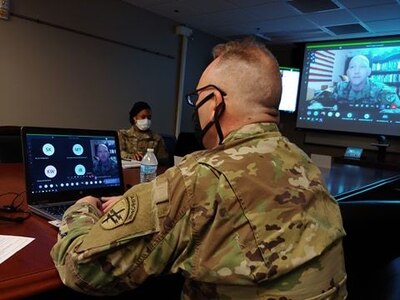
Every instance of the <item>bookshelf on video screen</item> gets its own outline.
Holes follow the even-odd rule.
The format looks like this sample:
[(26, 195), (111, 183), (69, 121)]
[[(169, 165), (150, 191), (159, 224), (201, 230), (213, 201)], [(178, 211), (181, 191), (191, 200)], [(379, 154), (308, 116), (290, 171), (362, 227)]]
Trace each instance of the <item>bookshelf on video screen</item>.
[(297, 120), (296, 124), (297, 128), (379, 135), (400, 136), (400, 37), (365, 39), (306, 44), (305, 48), (303, 70), (298, 102)]
[(300, 69), (298, 68), (285, 67), (281, 66), (280, 71), (282, 79), (282, 92), (281, 99), (279, 107), (279, 110), (290, 113), (294, 113), (296, 110), (298, 94), (298, 90), (300, 78)]

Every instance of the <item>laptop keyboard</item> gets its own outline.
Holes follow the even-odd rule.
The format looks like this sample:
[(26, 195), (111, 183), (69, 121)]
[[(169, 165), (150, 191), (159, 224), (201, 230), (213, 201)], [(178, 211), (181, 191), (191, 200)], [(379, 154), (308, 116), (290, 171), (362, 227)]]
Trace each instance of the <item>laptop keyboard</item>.
[(61, 219), (64, 213), (70, 205), (56, 205), (58, 206), (53, 206), (45, 207), (41, 208), (43, 209), (47, 212), (56, 217), (59, 219)]

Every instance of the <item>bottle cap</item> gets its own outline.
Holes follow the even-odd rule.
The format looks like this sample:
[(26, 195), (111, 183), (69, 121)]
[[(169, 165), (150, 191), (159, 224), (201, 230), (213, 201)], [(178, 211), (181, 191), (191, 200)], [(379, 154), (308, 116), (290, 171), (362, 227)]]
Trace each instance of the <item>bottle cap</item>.
[(147, 151), (150, 152), (154, 152), (154, 149), (152, 148), (147, 148)]

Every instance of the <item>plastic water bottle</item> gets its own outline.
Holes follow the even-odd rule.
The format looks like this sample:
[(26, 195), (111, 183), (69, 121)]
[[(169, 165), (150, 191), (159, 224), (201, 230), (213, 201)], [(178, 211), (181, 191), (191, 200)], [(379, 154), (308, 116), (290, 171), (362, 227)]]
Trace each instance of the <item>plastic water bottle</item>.
[(152, 181), (155, 177), (156, 179), (157, 173), (158, 161), (154, 153), (154, 149), (150, 148), (148, 148), (146, 153), (142, 159), (141, 161), (140, 170), (140, 183)]

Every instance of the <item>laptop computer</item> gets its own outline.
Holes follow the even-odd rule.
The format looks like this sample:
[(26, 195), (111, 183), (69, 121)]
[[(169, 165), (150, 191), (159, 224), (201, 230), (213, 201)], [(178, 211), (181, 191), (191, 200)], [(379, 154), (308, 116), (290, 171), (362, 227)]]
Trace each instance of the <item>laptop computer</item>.
[(61, 220), (65, 210), (79, 199), (87, 195), (98, 196), (104, 196), (121, 195), (124, 191), (123, 177), (117, 131), (103, 130), (35, 127), (22, 127), (21, 132), (27, 201), (31, 211), (49, 220)]

